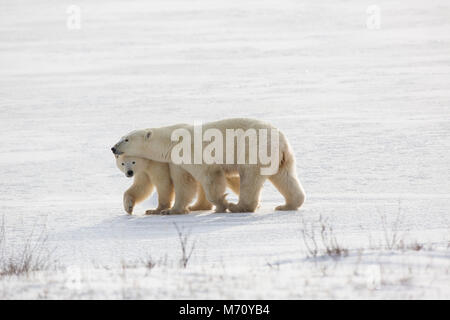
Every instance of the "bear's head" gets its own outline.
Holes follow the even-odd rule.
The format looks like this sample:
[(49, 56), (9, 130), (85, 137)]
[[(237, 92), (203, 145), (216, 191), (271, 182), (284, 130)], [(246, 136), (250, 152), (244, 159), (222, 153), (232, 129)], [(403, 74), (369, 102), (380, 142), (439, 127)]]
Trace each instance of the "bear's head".
[(149, 141), (152, 135), (152, 131), (149, 129), (142, 130), (137, 130), (130, 133), (120, 139), (110, 150), (116, 155), (128, 154), (129, 155), (142, 157), (144, 156), (144, 152), (149, 143)]
[(144, 171), (148, 164), (149, 160), (137, 157), (134, 157), (122, 155), (116, 155), (116, 164), (119, 169), (128, 177), (132, 177), (139, 174)]

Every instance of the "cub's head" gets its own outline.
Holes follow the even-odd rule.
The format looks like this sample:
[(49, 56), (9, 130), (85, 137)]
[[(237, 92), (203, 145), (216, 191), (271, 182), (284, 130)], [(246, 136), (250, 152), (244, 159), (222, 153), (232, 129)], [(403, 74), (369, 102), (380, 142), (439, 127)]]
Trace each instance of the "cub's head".
[(144, 171), (147, 165), (149, 160), (137, 157), (126, 156), (122, 155), (116, 155), (116, 164), (119, 169), (128, 177), (132, 177), (137, 174), (139, 174)]
[(116, 155), (128, 154), (136, 156), (140, 156), (148, 143), (152, 135), (152, 131), (149, 129), (142, 130), (137, 130), (130, 133), (121, 138), (110, 150)]

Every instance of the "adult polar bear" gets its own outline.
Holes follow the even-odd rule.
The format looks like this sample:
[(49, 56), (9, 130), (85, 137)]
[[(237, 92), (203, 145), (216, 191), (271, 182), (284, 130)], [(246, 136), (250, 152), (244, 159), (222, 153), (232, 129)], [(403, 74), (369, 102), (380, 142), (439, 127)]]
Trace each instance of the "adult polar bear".
[[(216, 206), (216, 212), (224, 212), (228, 209), (233, 212), (252, 212), (258, 207), (260, 191), (267, 177), (284, 197), (286, 204), (279, 206), (275, 210), (296, 210), (303, 204), (305, 197), (303, 189), (297, 178), (294, 155), (286, 138), (278, 129), (268, 123), (253, 119), (241, 118), (236, 118), (207, 123), (200, 126), (203, 132), (214, 132), (227, 137), (229, 132), (238, 132), (233, 139), (244, 139), (244, 152), (234, 145), (230, 150), (227, 139), (227, 147), (215, 149), (215, 156), (217, 160), (217, 151), (222, 152), (220, 159), (227, 159), (226, 163), (218, 162), (202, 162), (176, 163), (191, 174), (202, 185), (208, 200)], [(180, 143), (178, 139), (173, 141), (174, 133), (184, 131), (192, 137), (196, 137), (197, 129), (193, 125), (179, 124), (173, 126), (136, 130), (123, 137), (110, 149), (117, 155), (123, 154), (146, 158), (156, 161), (174, 163), (173, 151)], [(245, 142), (246, 134), (251, 131), (271, 132), (272, 139), (267, 140), (262, 144), (266, 152), (271, 149), (271, 155), (277, 162), (270, 165), (276, 169), (262, 175), (268, 163), (257, 158), (255, 162), (251, 162), (252, 154), (250, 153), (252, 141), (246, 149)], [(239, 200), (237, 204), (227, 202), (225, 198), (226, 182), (226, 175), (240, 174), (240, 191)], [(183, 149), (184, 157), (195, 159), (199, 141), (194, 138), (190, 140), (188, 149)], [(207, 149), (213, 137), (201, 136), (200, 146)], [(262, 137), (261, 133), (257, 138), (261, 149)], [(238, 161), (240, 151), (246, 161)], [(273, 140), (274, 135), (279, 139)]]

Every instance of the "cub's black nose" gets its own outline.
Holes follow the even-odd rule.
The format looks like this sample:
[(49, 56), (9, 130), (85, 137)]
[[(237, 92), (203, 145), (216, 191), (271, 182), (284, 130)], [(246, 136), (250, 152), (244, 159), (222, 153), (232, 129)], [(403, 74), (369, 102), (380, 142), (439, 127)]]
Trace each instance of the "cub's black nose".
[(127, 175), (131, 177), (132, 175), (133, 177), (133, 171), (129, 170), (128, 172), (127, 170)]
[(111, 151), (114, 153), (116, 153), (116, 149), (113, 147), (112, 146)]

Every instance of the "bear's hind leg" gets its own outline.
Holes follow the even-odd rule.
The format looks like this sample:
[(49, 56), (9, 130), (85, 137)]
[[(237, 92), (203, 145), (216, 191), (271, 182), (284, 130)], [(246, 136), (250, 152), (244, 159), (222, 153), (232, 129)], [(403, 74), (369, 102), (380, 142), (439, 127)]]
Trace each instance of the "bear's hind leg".
[(275, 210), (280, 210), (284, 211), (291, 210), (296, 210), (301, 207), (304, 202), (305, 198), (305, 193), (296, 175), (296, 171), (294, 167), (283, 167), (279, 169), (278, 173), (274, 175), (269, 177), (269, 179), (279, 192), (284, 196), (286, 203), (283, 205), (275, 207)]
[(228, 209), (232, 212), (254, 212), (259, 204), (259, 199), (261, 190), (264, 183), (267, 177), (260, 174), (258, 167), (252, 167), (251, 169), (249, 168), (240, 171), (240, 189), (239, 200), (237, 204), (231, 203), (228, 204)]

